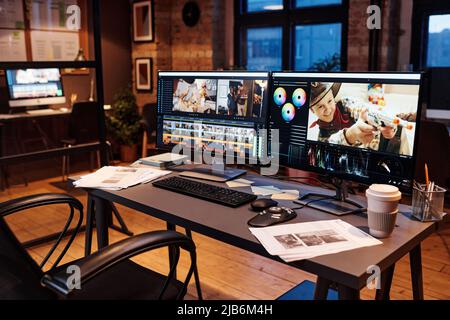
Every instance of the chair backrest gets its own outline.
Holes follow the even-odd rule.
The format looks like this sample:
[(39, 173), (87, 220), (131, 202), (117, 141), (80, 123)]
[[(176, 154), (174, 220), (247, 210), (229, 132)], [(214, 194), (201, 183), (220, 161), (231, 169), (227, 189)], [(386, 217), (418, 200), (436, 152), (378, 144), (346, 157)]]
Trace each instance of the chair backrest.
[(450, 188), (450, 168), (449, 164), (450, 154), (450, 137), (447, 127), (441, 123), (429, 121), (422, 121), (420, 124), (419, 139), (417, 153), (416, 172), (415, 176), (418, 181), (424, 182), (424, 164), (426, 163), (430, 171), (430, 178), (441, 187)]
[(98, 106), (97, 102), (78, 102), (73, 105), (72, 110), (70, 117), (69, 124), (69, 138), (75, 140), (77, 144), (84, 143), (94, 142), (99, 140), (99, 127), (98, 129), (99, 120), (100, 114), (99, 116), (100, 109)]
[(150, 136), (152, 132), (156, 130), (157, 124), (157, 104), (153, 103), (149, 104), (145, 104), (143, 107), (142, 112), (142, 116), (145, 122), (146, 122), (147, 130), (147, 134)]
[(43, 275), (42, 271), (33, 259), (29, 255), (11, 231), (3, 217), (0, 216), (0, 300), (10, 300), (37, 299), (41, 300), (56, 299), (56, 295), (52, 292), (42, 286), (40, 282)]

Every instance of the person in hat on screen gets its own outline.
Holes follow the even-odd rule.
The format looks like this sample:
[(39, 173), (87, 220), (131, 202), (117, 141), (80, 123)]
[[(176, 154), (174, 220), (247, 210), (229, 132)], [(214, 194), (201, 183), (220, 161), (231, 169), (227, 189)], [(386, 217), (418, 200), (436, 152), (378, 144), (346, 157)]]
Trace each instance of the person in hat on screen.
[(311, 85), (311, 90), (310, 111), (316, 115), (318, 119), (311, 124), (310, 129), (319, 125), (318, 141), (350, 146), (361, 146), (372, 149), (378, 150), (380, 145), (380, 139), (385, 140), (389, 140), (394, 138), (396, 134), (396, 130), (391, 127), (386, 127), (377, 129), (370, 125), (365, 120), (367, 116), (367, 110), (364, 109), (356, 116), (349, 107), (345, 104), (345, 101), (336, 101), (335, 98), (341, 86), (341, 83), (329, 83), (313, 82)]

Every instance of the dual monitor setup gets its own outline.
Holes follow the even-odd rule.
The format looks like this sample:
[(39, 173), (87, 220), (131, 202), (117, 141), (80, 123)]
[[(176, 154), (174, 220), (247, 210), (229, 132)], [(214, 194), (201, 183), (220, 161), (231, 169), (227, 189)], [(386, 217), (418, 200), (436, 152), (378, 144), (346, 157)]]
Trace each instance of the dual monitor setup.
[[(351, 180), (363, 183), (386, 183), (395, 185), (402, 189), (409, 189), (413, 178), (421, 101), (421, 73), (350, 73), (225, 71), (195, 72), (162, 71), (158, 73), (157, 147), (166, 150), (178, 146), (192, 150), (210, 151), (216, 156), (220, 149), (224, 155), (232, 153), (240, 159), (259, 159), (266, 155), (271, 159), (277, 159), (280, 165), (334, 177), (338, 182), (336, 195), (330, 198), (337, 201), (318, 201), (310, 205), (333, 212), (350, 212), (358, 205), (347, 199), (345, 180)], [(66, 103), (59, 69), (27, 69), (23, 70), (5, 70), (11, 108)], [(245, 173), (245, 170), (216, 168), (198, 168), (188, 171), (184, 175), (220, 181), (225, 181)], [(310, 194), (299, 200), (307, 203), (316, 197), (324, 199), (324, 195)], [(278, 130), (278, 141), (271, 141), (273, 130)], [(272, 150), (273, 142), (277, 147)]]
[[(309, 194), (299, 200), (323, 210), (335, 213), (350, 212), (361, 209), (359, 205), (347, 199), (345, 179), (368, 184), (377, 183), (393, 184), (404, 190), (411, 187), (414, 171), (421, 101), (421, 73), (377, 73), (253, 72), (246, 71), (196, 72), (160, 71), (158, 77), (157, 146), (163, 149), (170, 149), (176, 146), (213, 151), (221, 150), (234, 152), (238, 157), (257, 158), (266, 154), (272, 159), (277, 158), (280, 165), (334, 177), (337, 184), (336, 195)], [(243, 173), (235, 170), (211, 171), (212, 180), (223, 181)], [(271, 149), (271, 130), (278, 130), (277, 148)]]

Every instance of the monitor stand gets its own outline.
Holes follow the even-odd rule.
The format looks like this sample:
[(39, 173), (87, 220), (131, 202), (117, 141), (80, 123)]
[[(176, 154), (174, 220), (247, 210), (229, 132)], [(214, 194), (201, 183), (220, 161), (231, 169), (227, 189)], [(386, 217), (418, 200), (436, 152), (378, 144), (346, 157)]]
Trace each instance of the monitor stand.
[(317, 193), (309, 193), (299, 198), (300, 199), (293, 202), (304, 205), (329, 213), (340, 216), (341, 215), (361, 213), (365, 212), (366, 208), (362, 205), (348, 198), (348, 182), (341, 179), (333, 178), (333, 183), (336, 187), (336, 195), (328, 195)]
[(216, 164), (212, 165), (199, 167), (195, 167), (187, 170), (180, 173), (181, 176), (200, 179), (219, 182), (225, 182), (236, 178), (245, 174), (246, 174), (246, 170), (238, 169), (227, 169), (224, 164)]

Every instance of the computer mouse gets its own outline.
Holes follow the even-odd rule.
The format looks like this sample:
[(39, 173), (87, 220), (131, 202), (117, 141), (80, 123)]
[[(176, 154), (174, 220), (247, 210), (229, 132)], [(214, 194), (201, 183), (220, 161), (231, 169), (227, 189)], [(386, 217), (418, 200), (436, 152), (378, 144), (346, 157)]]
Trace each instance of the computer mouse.
[(263, 198), (262, 199), (258, 199), (254, 201), (251, 203), (251, 207), (254, 211), (259, 212), (269, 208), (277, 206), (278, 202), (271, 199), (267, 199)]
[(292, 209), (284, 207), (270, 207), (249, 220), (248, 225), (255, 227), (265, 227), (273, 225), (291, 220), (297, 216), (296, 212)]

